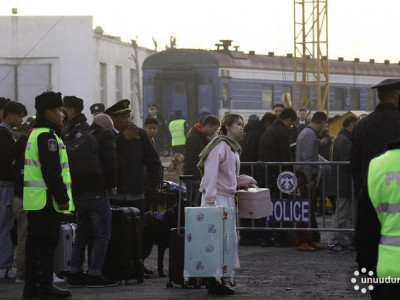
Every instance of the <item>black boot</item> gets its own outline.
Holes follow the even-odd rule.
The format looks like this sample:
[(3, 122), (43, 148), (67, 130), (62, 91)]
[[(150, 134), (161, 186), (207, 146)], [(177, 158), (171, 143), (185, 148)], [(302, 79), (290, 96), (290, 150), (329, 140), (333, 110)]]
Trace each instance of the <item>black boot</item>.
[(208, 294), (215, 295), (231, 295), (235, 294), (235, 291), (227, 286), (222, 284), (218, 284), (215, 280), (211, 280), (209, 283)]
[(37, 298), (37, 288), (36, 284), (25, 284), (23, 292), (23, 299), (32, 299)]
[(38, 290), (38, 298), (41, 299), (47, 299), (51, 298), (62, 299), (72, 296), (71, 295), (70, 291), (66, 289), (62, 289), (56, 286), (52, 283), (51, 284), (41, 285), (39, 285)]

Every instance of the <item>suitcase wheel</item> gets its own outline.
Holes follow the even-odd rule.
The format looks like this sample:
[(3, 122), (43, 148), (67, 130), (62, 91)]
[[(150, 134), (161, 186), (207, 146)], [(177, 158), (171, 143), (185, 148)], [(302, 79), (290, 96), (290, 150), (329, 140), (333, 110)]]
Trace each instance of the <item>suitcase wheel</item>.
[(128, 281), (126, 280), (121, 280), (120, 283), (121, 286), (123, 286), (127, 285)]
[(166, 288), (172, 288), (173, 287), (173, 283), (171, 281), (166, 283)]

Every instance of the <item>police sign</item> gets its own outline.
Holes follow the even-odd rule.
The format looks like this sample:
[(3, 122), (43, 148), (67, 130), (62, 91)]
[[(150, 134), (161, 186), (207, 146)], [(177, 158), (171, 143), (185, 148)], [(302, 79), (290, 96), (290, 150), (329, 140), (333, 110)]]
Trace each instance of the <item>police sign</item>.
[(273, 214), (267, 218), (268, 221), (277, 222), (309, 222), (309, 199), (271, 199), (273, 206)]

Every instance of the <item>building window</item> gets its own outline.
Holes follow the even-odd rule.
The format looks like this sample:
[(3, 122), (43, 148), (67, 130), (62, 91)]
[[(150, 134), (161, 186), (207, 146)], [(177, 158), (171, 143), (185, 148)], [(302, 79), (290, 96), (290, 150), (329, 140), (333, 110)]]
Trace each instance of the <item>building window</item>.
[(263, 85), (262, 90), (262, 109), (266, 109), (268, 110), (272, 109), (273, 101), (273, 86), (271, 85)]
[(118, 66), (116, 66), (115, 69), (115, 80), (116, 78), (115, 85), (115, 89), (116, 101), (118, 101), (122, 100), (122, 67)]
[(282, 91), (281, 99), (281, 103), (287, 104), (288, 105), (290, 103), (286, 103), (290, 101), (291, 103), (292, 95), (292, 87), (290, 86), (283, 86)]
[(366, 110), (369, 111), (373, 111), (376, 105), (376, 102), (377, 94), (375, 89), (369, 89), (366, 94)]
[(351, 88), (350, 93), (350, 110), (359, 110), (360, 108), (360, 90), (357, 88)]
[(136, 70), (132, 69), (130, 69), (130, 98), (132, 101), (137, 98), (136, 91), (136, 74)]
[(100, 102), (104, 104), (107, 104), (107, 65), (104, 63), (100, 63), (100, 69), (99, 74), (100, 76), (99, 80), (100, 84), (99, 88), (100, 90)]
[(335, 88), (334, 91), (334, 109), (337, 110), (344, 110), (345, 104), (345, 89), (343, 88)]
[(222, 85), (221, 96), (222, 104), (222, 108), (228, 108), (229, 93), (228, 92), (228, 84), (226, 83)]

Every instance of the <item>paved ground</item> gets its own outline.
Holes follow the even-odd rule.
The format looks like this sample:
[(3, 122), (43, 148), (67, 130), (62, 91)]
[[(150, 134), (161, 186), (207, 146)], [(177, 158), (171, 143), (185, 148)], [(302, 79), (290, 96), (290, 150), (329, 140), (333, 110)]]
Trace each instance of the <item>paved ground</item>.
[[(218, 297), (216, 298), (255, 299), (300, 299), (304, 300), (313, 299), (368, 299), (369, 297), (359, 291), (355, 291), (351, 279), (356, 268), (354, 252), (335, 254), (319, 251), (312, 253), (297, 252), (292, 248), (276, 248), (246, 247), (240, 246), (239, 252), (242, 268), (236, 271), (236, 296)], [(208, 296), (205, 288), (199, 289), (184, 289), (178, 286), (171, 289), (166, 288), (167, 278), (156, 278), (146, 281), (142, 284), (138, 284), (134, 281), (125, 286), (98, 289), (78, 288), (70, 290), (73, 295), (70, 299), (178, 299), (210, 299), (215, 297)], [(21, 299), (23, 285), (0, 280), (0, 299)], [(152, 254), (145, 262), (146, 267), (155, 271), (156, 263), (156, 246)], [(177, 182), (176, 174), (165, 172), (165, 179)], [(166, 251), (164, 269), (168, 271), (168, 251)], [(322, 233), (322, 240), (329, 241), (329, 233)], [(163, 164), (168, 166), (168, 159), (163, 160)], [(330, 216), (326, 222), (330, 222)]]
[[(356, 269), (354, 252), (342, 254), (334, 254), (323, 251), (318, 251), (314, 253), (300, 253), (291, 248), (272, 248), (248, 247), (240, 247), (240, 257), (242, 268), (238, 270), (236, 276), (237, 286), (235, 287), (236, 295), (229, 298), (246, 299), (250, 298), (258, 299), (369, 299), (360, 292), (354, 290), (353, 285), (350, 281), (353, 273)], [(78, 288), (72, 289), (73, 296), (69, 299), (184, 299), (207, 299), (215, 297), (207, 296), (206, 289), (183, 289), (179, 286), (171, 289), (166, 288), (167, 278), (156, 278), (147, 280), (142, 284), (138, 284), (134, 281), (125, 286), (98, 289)], [(21, 299), (22, 291), (22, 284), (8, 283), (3, 280), (0, 284), (0, 299)], [(156, 260), (155, 247), (151, 256), (146, 262), (147, 267), (155, 270)], [(168, 263), (166, 258), (165, 270), (168, 270)]]

